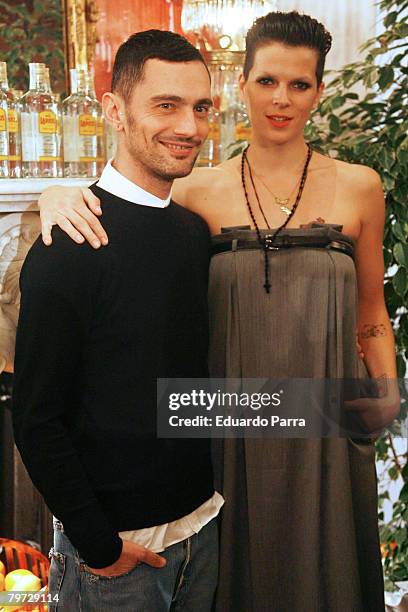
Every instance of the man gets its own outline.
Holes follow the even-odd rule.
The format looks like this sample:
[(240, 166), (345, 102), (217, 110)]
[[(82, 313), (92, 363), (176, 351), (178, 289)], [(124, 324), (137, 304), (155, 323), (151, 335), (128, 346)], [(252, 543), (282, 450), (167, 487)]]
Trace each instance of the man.
[(156, 440), (156, 378), (161, 377), (207, 377), (207, 312), (206, 299), (209, 256), (209, 232), (201, 218), (171, 201), (172, 180), (189, 174), (208, 131), (208, 113), (211, 105), (209, 73), (199, 52), (180, 35), (154, 30), (133, 35), (118, 50), (113, 71), (112, 92), (103, 96), (103, 112), (118, 134), (117, 154), (91, 191), (102, 201), (110, 240), (106, 249), (96, 251), (86, 244), (79, 248), (58, 229), (54, 234), (54, 247), (48, 250), (38, 239), (27, 256), (20, 279), (22, 296), (16, 347), (13, 420), (16, 443), (30, 475), (54, 515), (55, 541), (51, 554), (50, 593), (64, 610), (155, 612), (170, 610), (210, 611), (217, 576), (217, 536), (215, 519), (224, 500), (214, 490), (208, 440)]

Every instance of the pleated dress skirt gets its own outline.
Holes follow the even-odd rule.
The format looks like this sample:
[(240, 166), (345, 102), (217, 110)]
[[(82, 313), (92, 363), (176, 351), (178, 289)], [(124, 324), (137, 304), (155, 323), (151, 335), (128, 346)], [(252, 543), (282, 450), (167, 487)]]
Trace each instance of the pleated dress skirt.
[[(220, 533), (220, 571), (216, 605), (217, 612), (384, 612), (383, 581), (377, 518), (377, 489), (374, 443), (360, 439), (332, 438), (303, 439), (237, 439), (215, 440), (213, 445), (217, 487), (225, 497)], [(314, 237), (328, 229), (286, 230), (287, 241), (295, 240), (297, 245), (268, 253), (271, 288), (269, 295), (264, 290), (264, 254), (260, 248), (240, 248), (240, 242), (257, 239), (251, 230), (234, 230), (212, 238), (219, 251), (212, 258), (210, 270), (210, 372), (213, 377), (250, 378), (351, 378), (364, 375), (364, 367), (357, 354), (356, 339), (357, 285), (353, 258), (343, 250), (315, 246)], [(351, 240), (330, 228), (330, 243), (352, 245)], [(225, 252), (218, 248), (228, 242)]]

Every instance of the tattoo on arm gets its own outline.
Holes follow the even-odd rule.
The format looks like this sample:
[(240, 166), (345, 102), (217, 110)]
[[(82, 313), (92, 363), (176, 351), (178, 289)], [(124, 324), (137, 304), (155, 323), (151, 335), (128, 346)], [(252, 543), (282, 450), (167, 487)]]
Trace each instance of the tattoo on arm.
[(386, 329), (384, 325), (382, 324), (377, 325), (373, 325), (367, 324), (366, 326), (365, 324), (361, 333), (361, 337), (362, 339), (366, 339), (371, 337), (375, 338), (379, 337), (383, 337), (387, 335)]

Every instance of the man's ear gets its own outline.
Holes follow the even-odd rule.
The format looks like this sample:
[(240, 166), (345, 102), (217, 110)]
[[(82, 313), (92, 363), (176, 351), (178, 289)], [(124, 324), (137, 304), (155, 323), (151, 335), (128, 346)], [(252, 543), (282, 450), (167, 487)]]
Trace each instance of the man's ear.
[(111, 124), (116, 131), (122, 131), (124, 128), (124, 121), (125, 117), (124, 108), (124, 102), (120, 96), (111, 92), (105, 92), (102, 97), (102, 107), (105, 119)]

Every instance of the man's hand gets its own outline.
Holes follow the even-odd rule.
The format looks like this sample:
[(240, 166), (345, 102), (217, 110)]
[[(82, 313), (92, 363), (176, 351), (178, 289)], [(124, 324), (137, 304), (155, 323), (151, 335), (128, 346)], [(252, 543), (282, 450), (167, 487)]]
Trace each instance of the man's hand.
[(48, 246), (52, 243), (51, 230), (53, 225), (57, 225), (75, 241), (80, 244), (84, 242), (84, 238), (95, 248), (108, 244), (108, 237), (96, 215), (101, 215), (100, 200), (87, 188), (55, 186), (50, 186), (41, 195), (38, 202), (40, 210), (42, 236), (44, 244)]
[(132, 570), (137, 565), (144, 563), (156, 568), (160, 568), (166, 566), (166, 559), (141, 546), (129, 541), (123, 540), (123, 546), (121, 555), (115, 563), (102, 569), (96, 569), (89, 567), (90, 572), (98, 575), (110, 577), (122, 575)]

